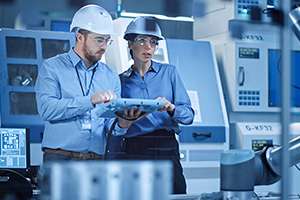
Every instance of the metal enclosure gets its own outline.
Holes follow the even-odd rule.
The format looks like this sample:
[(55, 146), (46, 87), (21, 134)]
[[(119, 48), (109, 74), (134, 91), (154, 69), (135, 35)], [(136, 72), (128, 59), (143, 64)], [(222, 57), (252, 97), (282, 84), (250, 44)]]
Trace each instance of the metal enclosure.
[(213, 191), (219, 191), (219, 167), (220, 153), (229, 148), (229, 126), (222, 88), (213, 47), (209, 42), (173, 39), (166, 39), (169, 56), (169, 62), (176, 66), (191, 99), (193, 109), (195, 110), (195, 116), (193, 124), (188, 126), (181, 126), (182, 131), (179, 136), (180, 148), (181, 149), (182, 163), (184, 167), (184, 173), (187, 179), (189, 193), (195, 193)]
[(44, 126), (43, 122), (38, 113), (35, 98), (34, 86), (38, 74), (38, 70), (44, 60), (57, 54), (66, 52), (74, 45), (75, 37), (73, 33), (57, 32), (30, 30), (0, 29), (0, 127), (24, 128), (28, 128), (30, 133), (31, 149), (31, 165), (40, 165), (42, 158), (40, 144), (42, 138)]
[(155, 162), (149, 161), (110, 161), (112, 162), (86, 161), (72, 162), (64, 162), (50, 163), (42, 168), (41, 173), (41, 200), (64, 200), (68, 199), (77, 200), (158, 200), (169, 200), (168, 196), (171, 191), (172, 181), (171, 173), (172, 169), (170, 163), (166, 161), (159, 161)]

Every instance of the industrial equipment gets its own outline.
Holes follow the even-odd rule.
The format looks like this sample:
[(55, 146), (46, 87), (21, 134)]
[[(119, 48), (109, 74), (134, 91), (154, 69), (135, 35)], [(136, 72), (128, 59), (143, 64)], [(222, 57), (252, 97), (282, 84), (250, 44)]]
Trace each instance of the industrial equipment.
[[(215, 47), (218, 49), (218, 60), (223, 82), (223, 86), (225, 93), (226, 105), (229, 110), (230, 132), (230, 148), (243, 149), (251, 149), (255, 150), (259, 147), (275, 144), (280, 145), (279, 139), (280, 137), (280, 128), (279, 119), (281, 100), (281, 89), (280, 85), (281, 81), (281, 57), (279, 47), (279, 28), (275, 26), (263, 24), (243, 24), (244, 28), (240, 38), (229, 38)], [(299, 49), (300, 51), (300, 45), (295, 36), (293, 36), (292, 50), (291, 55), (291, 69), (292, 73), (291, 82), (291, 104), (292, 118), (294, 122), (299, 122), (300, 103), (300, 80), (297, 75), (300, 71), (298, 63), (300, 58)], [(299, 187), (296, 186), (295, 181), (299, 179), (300, 173), (297, 169), (292, 169), (291, 194), (300, 194)], [(267, 187), (256, 187), (255, 191), (264, 192), (270, 191), (279, 193), (279, 184), (275, 184)], [(235, 26), (236, 22), (229, 21), (229, 27)], [(298, 136), (299, 132), (292, 134), (292, 136)]]
[[(280, 159), (281, 155), (282, 147), (268, 147), (254, 153), (254, 152), (250, 150), (231, 150), (223, 153), (221, 160), (221, 191), (223, 191), (223, 198), (230, 199), (249, 200), (256, 199), (260, 199), (255, 195), (253, 195), (254, 187), (256, 185), (267, 185), (272, 184), (276, 182), (280, 179), (281, 173)], [(289, 165), (292, 166), (300, 162), (300, 137), (296, 137), (289, 142), (289, 148), (290, 161)]]
[(111, 161), (107, 162), (91, 161), (70, 161), (66, 162), (55, 162), (44, 165), (41, 171), (41, 177), (40, 181), (41, 189), (41, 200), (47, 200), (49, 199), (62, 200), (70, 199), (75, 200), (136, 200), (168, 200), (168, 196), (171, 191), (172, 179), (171, 175), (172, 167), (168, 161)]
[[(207, 2), (207, 12), (204, 17), (195, 19), (194, 28), (194, 38), (209, 40), (215, 45), (225, 99), (228, 112), (230, 127), (230, 149), (248, 149), (258, 150), (266, 146), (275, 145), (280, 145), (281, 129), (279, 122), (281, 99), (281, 85), (280, 87), (282, 68), (281, 64), (280, 43), (280, 27), (275, 25), (272, 20), (272, 13), (278, 9), (279, 1), (273, 0), (241, 1), (243, 0), (225, 1), (216, 0)], [(300, 57), (300, 44), (296, 37), (292, 34), (291, 65), (291, 104), (292, 126), (300, 121), (300, 80), (298, 76), (300, 69), (298, 64)], [(291, 195), (300, 195), (299, 187), (297, 187), (296, 180), (299, 180), (300, 172), (292, 167), (291, 186)], [(259, 196), (269, 192), (279, 193), (279, 183), (266, 186), (262, 186), (254, 187)], [(298, 15), (297, 8), (290, 15), (296, 30), (297, 29)], [(251, 11), (259, 11), (260, 19), (253, 19)], [(296, 137), (300, 133), (291, 131), (291, 137)], [(293, 1), (292, 7), (299, 5), (299, 1)], [(218, 26), (212, 26), (212, 24), (218, 24)]]
[[(217, 191), (219, 187), (219, 162), (221, 153), (229, 148), (229, 127), (221, 83), (214, 53), (214, 49), (209, 42), (173, 39), (166, 39), (168, 51), (169, 63), (176, 66), (190, 97), (195, 114), (193, 124), (188, 126), (181, 126), (181, 131), (179, 138), (182, 162), (183, 167), (188, 186), (188, 193), (195, 193), (213, 191)], [(184, 52), (190, 52), (188, 55)]]
[(32, 195), (32, 189), (30, 180), (26, 176), (30, 173), (28, 173), (30, 166), (30, 153), (29, 130), (24, 128), (0, 128), (0, 191), (0, 199), (6, 199), (5, 197), (10, 195), (13, 196), (18, 197), (21, 199), (29, 199)]
[[(216, 0), (212, 0), (208, 1), (205, 1), (205, 13), (200, 17), (195, 18), (194, 27), (194, 39), (202, 39), (218, 41), (222, 42), (226, 39), (226, 35), (229, 31), (228, 21), (234, 20), (239, 21), (259, 23), (273, 23), (274, 21), (273, 17), (276, 10), (279, 6), (279, 0), (234, 0), (230, 1)], [(294, 5), (298, 5), (300, 0), (294, 0)]]
[(20, 128), (0, 128), (0, 169), (5, 169), (24, 170), (24, 171), (30, 167), (30, 160), (29, 131), (28, 129)]
[(27, 30), (0, 29), (0, 97), (1, 101), (0, 108), (0, 127), (17, 127), (30, 129), (31, 153), (31, 165), (40, 165), (42, 161), (41, 145), (40, 144), (43, 133), (43, 122), (38, 114), (35, 98), (34, 87), (38, 72), (38, 70), (44, 60), (57, 54), (67, 52), (73, 45), (75, 41), (75, 37), (73, 33), (58, 32)]

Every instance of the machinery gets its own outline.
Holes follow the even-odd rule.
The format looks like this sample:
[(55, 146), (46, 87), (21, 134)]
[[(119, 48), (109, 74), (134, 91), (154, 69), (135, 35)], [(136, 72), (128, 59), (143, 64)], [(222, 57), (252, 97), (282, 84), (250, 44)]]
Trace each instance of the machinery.
[(43, 122), (38, 114), (35, 98), (34, 87), (38, 72), (38, 70), (44, 59), (46, 59), (60, 53), (67, 52), (75, 42), (74, 34), (62, 32), (38, 31), (24, 30), (4, 29), (0, 29), (0, 97), (1, 101), (0, 108), (1, 113), (0, 118), (0, 127), (17, 128), (28, 128), (30, 133), (31, 148), (31, 165), (39, 166), (42, 162), (41, 141), (43, 133)]
[[(255, 153), (249, 150), (231, 150), (223, 153), (221, 160), (221, 191), (223, 191), (223, 199), (235, 199), (244, 200), (259, 199), (257, 196), (253, 195), (254, 187), (256, 185), (267, 185), (272, 184), (276, 182), (280, 179), (281, 172), (280, 159), (282, 148), (280, 147), (269, 147)], [(296, 137), (289, 142), (290, 167), (300, 162), (300, 137)]]
[[(280, 96), (280, 75), (281, 73), (279, 43), (279, 31), (277, 27), (267, 26), (259, 28), (264, 28), (265, 32), (258, 32), (259, 25), (249, 25), (249, 28), (242, 33), (242, 39), (233, 39), (227, 43), (218, 45), (218, 48), (223, 50), (221, 54), (223, 72), (225, 73), (225, 78), (229, 92), (232, 111), (244, 112), (278, 112), (281, 101)], [(300, 103), (300, 81), (296, 74), (300, 74), (300, 69), (297, 64), (300, 59), (300, 42), (293, 42), (292, 61), (292, 81), (291, 85), (292, 89), (292, 104), (294, 112), (299, 112)]]
[[(281, 74), (279, 42), (279, 31), (277, 27), (266, 25), (262, 25), (248, 24), (244, 30), (241, 39), (234, 38), (224, 44), (216, 45), (220, 52), (219, 57), (220, 65), (223, 76), (224, 85), (227, 97), (227, 104), (230, 109), (229, 115), (231, 132), (230, 138), (231, 142), (231, 148), (244, 149), (254, 149), (258, 146), (274, 144), (280, 145), (279, 140), (280, 136), (279, 111), (280, 113), (281, 95), (280, 79)], [(299, 43), (293, 35), (295, 42), (292, 43), (291, 63), (292, 63), (291, 69), (292, 73), (291, 81), (291, 104), (292, 118), (294, 122), (299, 122), (300, 103), (300, 80), (298, 76), (300, 69), (298, 63), (300, 58), (299, 49)], [(296, 180), (299, 180), (300, 173), (297, 169), (292, 169), (292, 194), (300, 194), (299, 187), (296, 186)], [(279, 192), (279, 184), (266, 187), (256, 188), (257, 191), (268, 191)], [(295, 132), (292, 136), (297, 136), (300, 132)], [(259, 26), (264, 31), (258, 31)]]
[[(166, 39), (169, 56), (169, 62), (176, 66), (187, 90), (191, 100), (192, 106), (196, 113), (194, 119), (193, 124), (189, 126), (181, 126), (182, 131), (179, 135), (179, 139), (182, 158), (182, 164), (184, 168), (184, 173), (187, 180), (188, 188), (188, 193), (195, 193), (213, 191), (219, 190), (219, 162), (221, 153), (229, 148), (229, 128), (227, 116), (220, 79), (213, 48), (209, 42), (205, 42), (173, 39)], [(192, 52), (188, 54), (182, 52)]]
[[(281, 78), (281, 59), (279, 41), (280, 28), (272, 24), (273, 21), (271, 13), (279, 7), (279, 1), (274, 0), (270, 1), (259, 0), (255, 1), (225, 1), (216, 0), (207, 2), (207, 12), (204, 17), (195, 19), (194, 28), (194, 39), (209, 40), (215, 45), (226, 105), (228, 112), (230, 127), (230, 149), (245, 149), (257, 151), (266, 146), (276, 145), (280, 145), (281, 129), (279, 121), (281, 98), (281, 88), (280, 84)], [(296, 37), (293, 35), (291, 58), (291, 104), (292, 120), (291, 127), (295, 126), (300, 120), (300, 80), (298, 76), (300, 69), (298, 64), (300, 57), (300, 44)], [(299, 195), (300, 191), (296, 184), (300, 176), (300, 172), (295, 168), (291, 168), (291, 195)], [(279, 193), (279, 183), (266, 186), (259, 186), (255, 187), (255, 191), (260, 195), (270, 192)], [(290, 15), (294, 25), (295, 30), (298, 26), (298, 14), (296, 9)], [(261, 15), (260, 18), (254, 19), (253, 11), (258, 8), (260, 12), (255, 14)], [(299, 135), (299, 131), (291, 131), (291, 138), (295, 137)], [(293, 7), (299, 5), (299, 1), (293, 1)], [(218, 23), (218, 27), (210, 25)], [(218, 22), (222, 19), (223, 23)], [(213, 27), (208, 29), (204, 27)]]
[[(280, 180), (281, 172), (280, 159), (281, 161), (282, 146), (269, 146), (255, 152), (251, 150), (228, 150), (221, 154), (221, 171), (220, 192), (206, 193), (199, 195), (187, 195), (174, 197), (174, 199), (199, 200), (227, 200), (231, 199), (238, 200), (280, 200), (280, 194), (274, 193), (259, 194), (253, 191), (255, 186), (273, 184)], [(290, 157), (290, 166), (294, 166), (300, 162), (300, 136), (290, 140), (288, 149)], [(298, 123), (297, 125), (291, 127), (291, 131), (300, 131), (300, 127)], [(289, 195), (288, 199), (300, 199), (300, 195)]]
[[(195, 18), (194, 27), (194, 39), (208, 39), (214, 42), (224, 42), (226, 36), (230, 30), (227, 22), (233, 20), (245, 22), (251, 21), (256, 23), (260, 22), (265, 23), (271, 23), (275, 22), (273, 18), (274, 14), (276, 15), (276, 11), (279, 7), (279, 0), (234, 0), (230, 1), (216, 0), (212, 0), (208, 1), (205, 1), (205, 13), (201, 17)], [(296, 7), (300, 5), (300, 0), (292, 0), (292, 8)], [(215, 24), (219, 24), (216, 27)]]
[[(215, 191), (219, 189), (219, 162), (221, 153), (225, 150), (229, 148), (229, 129), (227, 116), (221, 83), (214, 53), (214, 50), (209, 42), (200, 42), (188, 40), (174, 39), (166, 39), (159, 42), (158, 48), (154, 56), (155, 60), (175, 65), (187, 90), (192, 103), (192, 106), (195, 111), (195, 116), (193, 124), (188, 126), (181, 126), (181, 132), (178, 136), (180, 146), (181, 160), (184, 170), (184, 174), (187, 180), (187, 189), (189, 194), (202, 192)], [(114, 21), (116, 30), (119, 35), (114, 38), (114, 44), (108, 48), (106, 55), (106, 62), (120, 73), (127, 69), (132, 63), (130, 55), (127, 47), (127, 43), (123, 38), (123, 34), (127, 25), (132, 19), (126, 19), (120, 18)], [(192, 52), (187, 54), (184, 52)]]
[(64, 200), (68, 199), (77, 200), (162, 200), (168, 200), (172, 185), (171, 176), (171, 164), (167, 161), (112, 161), (106, 162), (92, 161), (88, 162), (84, 161), (70, 161), (68, 162), (59, 162), (49, 163), (42, 168), (41, 173), (40, 186), (41, 184), (41, 200), (48, 200), (52, 199), (59, 200)]
[(20, 197), (20, 199), (27, 199), (32, 197), (32, 189), (30, 181), (26, 177), (28, 174), (30, 166), (30, 159), (29, 130), (24, 128), (0, 128), (0, 181), (0, 199), (6, 199), (5, 196), (11, 195)]

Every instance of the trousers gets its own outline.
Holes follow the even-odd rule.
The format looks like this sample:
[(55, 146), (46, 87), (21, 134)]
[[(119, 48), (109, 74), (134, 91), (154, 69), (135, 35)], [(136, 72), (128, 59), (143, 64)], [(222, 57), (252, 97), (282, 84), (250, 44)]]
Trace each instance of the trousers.
[(170, 160), (173, 165), (173, 194), (186, 194), (186, 182), (183, 173), (183, 169), (180, 162), (179, 145), (176, 139), (174, 132), (162, 129), (160, 129), (144, 135), (127, 138), (124, 138), (122, 148), (124, 152), (125, 159), (132, 160)]

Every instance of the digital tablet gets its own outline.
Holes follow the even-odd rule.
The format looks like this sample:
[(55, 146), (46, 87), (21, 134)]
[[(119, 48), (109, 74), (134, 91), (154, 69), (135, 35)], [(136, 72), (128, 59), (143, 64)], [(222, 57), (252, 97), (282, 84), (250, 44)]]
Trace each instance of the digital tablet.
[(127, 110), (135, 108), (138, 109), (144, 113), (149, 113), (157, 111), (163, 108), (164, 104), (165, 104), (164, 100), (149, 99), (145, 99), (125, 98), (118, 98), (107, 103), (101, 104), (97, 104), (96, 108), (97, 116), (101, 117), (110, 118), (116, 117), (116, 115), (122, 117), (124, 110)]

